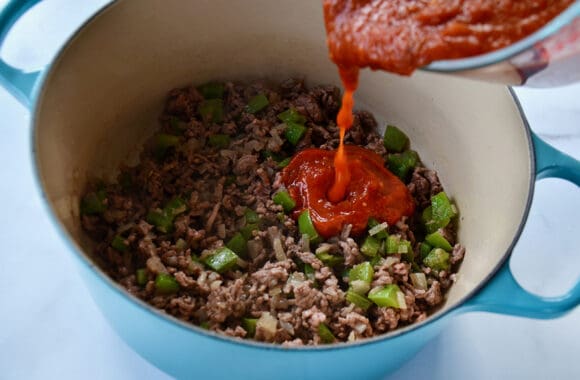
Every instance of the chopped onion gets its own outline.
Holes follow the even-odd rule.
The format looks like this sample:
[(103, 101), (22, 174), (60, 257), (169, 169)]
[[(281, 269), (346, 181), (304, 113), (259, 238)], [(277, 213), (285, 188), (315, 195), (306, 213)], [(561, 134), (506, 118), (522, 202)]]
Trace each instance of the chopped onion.
[(387, 229), (388, 228), (388, 224), (385, 222), (383, 222), (369, 229), (369, 235), (373, 236)]
[(390, 267), (395, 264), (400, 262), (400, 260), (398, 257), (394, 256), (387, 256), (384, 263), (387, 267)]
[(293, 272), (289, 277), (287, 283), (293, 286), (294, 287), (298, 286), (306, 281), (306, 277), (304, 273), (298, 272)]
[(410, 273), (410, 278), (412, 282), (414, 287), (421, 290), (427, 290), (428, 287), (426, 277), (424, 273)]
[(278, 286), (273, 288), (269, 291), (269, 295), (271, 296), (275, 296), (278, 295), (282, 293), (282, 291), (281, 287)]
[(215, 280), (217, 281), (213, 281), (210, 285), (210, 289), (215, 290), (219, 288), (220, 288), (220, 287), (222, 283), (222, 281), (220, 280)]
[(244, 269), (248, 267), (248, 262), (239, 257), (237, 259), (237, 265), (242, 268), (244, 268)]
[(302, 250), (304, 252), (310, 252), (310, 239), (308, 235), (303, 233), (299, 242)]
[(256, 330), (261, 332), (266, 339), (270, 339), (274, 337), (275, 333), (276, 333), (278, 320), (274, 317), (268, 312), (263, 312), (261, 316), (258, 320), (256, 326)]
[(135, 223), (131, 222), (129, 223), (127, 223), (121, 226), (117, 229), (117, 233), (119, 234), (123, 234), (125, 232), (129, 230), (135, 226)]
[(281, 238), (278, 236), (274, 238), (273, 242), (273, 246), (275, 254), (276, 259), (279, 261), (283, 261), (287, 259), (287, 258), (282, 245)]
[(364, 333), (367, 328), (367, 325), (363, 323), (359, 323), (354, 326), (354, 330), (355, 330), (360, 334)]
[(407, 306), (404, 294), (400, 291), (398, 291), (397, 294), (397, 301), (399, 305), (399, 308), (405, 310), (407, 309)]
[(329, 252), (332, 247), (332, 244), (327, 243), (323, 243), (319, 245), (315, 252), (317, 254), (325, 253)]
[(350, 342), (356, 341), (357, 340), (356, 335), (354, 330), (351, 330), (351, 331), (347, 339)]
[(280, 325), (282, 328), (282, 329), (286, 330), (289, 334), (294, 335), (295, 331), (293, 326), (291, 323), (283, 321), (280, 321)]
[(361, 295), (366, 294), (369, 290), (371, 285), (367, 282), (362, 280), (356, 280), (349, 283), (352, 290), (356, 293)]
[(261, 240), (249, 240), (247, 244), (248, 253), (249, 257), (253, 259), (257, 257), (261, 252), (263, 248), (263, 244)]

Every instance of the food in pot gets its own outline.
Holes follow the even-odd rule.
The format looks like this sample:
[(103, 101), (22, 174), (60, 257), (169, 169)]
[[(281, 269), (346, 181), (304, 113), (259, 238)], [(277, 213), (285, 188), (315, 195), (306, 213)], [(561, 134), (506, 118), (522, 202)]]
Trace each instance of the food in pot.
[[(93, 182), (80, 201), (82, 226), (95, 242), (94, 256), (99, 265), (132, 294), (182, 320), (230, 336), (292, 346), (354, 341), (378, 335), (423, 320), (441, 305), (466, 251), (457, 241), (457, 208), (444, 190), (436, 172), (424, 167), (403, 130), (389, 124), (383, 137), (378, 133), (375, 118), (367, 111), (356, 111), (345, 139), (351, 178), (342, 197), (338, 202), (329, 201), (326, 190), (333, 184), (332, 164), (339, 141), (339, 130), (335, 122), (340, 104), (340, 91), (335, 86), (316, 86), (308, 89), (302, 80), (291, 79), (276, 85), (267, 83), (214, 83), (171, 90), (160, 120), (161, 129), (145, 147), (138, 166), (121, 168), (116, 183)], [(303, 165), (313, 153), (322, 163), (314, 168)], [(317, 176), (310, 169), (322, 171), (315, 186), (304, 184)], [(320, 188), (319, 194), (304, 194), (304, 188)], [(367, 195), (360, 189), (375, 189)], [(363, 178), (365, 185), (355, 185)]]
[(508, 46), (538, 30), (567, 8), (575, 0), (529, 0), (507, 1), (481, 0), (372, 0), (324, 0), (324, 12), (330, 55), (334, 62), (344, 67), (369, 67), (409, 75), (417, 68), (437, 60), (461, 58), (482, 54)]

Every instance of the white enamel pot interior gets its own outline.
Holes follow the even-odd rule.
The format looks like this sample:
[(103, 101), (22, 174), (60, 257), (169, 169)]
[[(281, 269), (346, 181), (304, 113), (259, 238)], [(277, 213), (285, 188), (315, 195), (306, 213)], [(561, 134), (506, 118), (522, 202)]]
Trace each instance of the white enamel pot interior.
[[(88, 22), (65, 47), (48, 71), (36, 103), (34, 141), (38, 174), (49, 206), (72, 245), (76, 255), (102, 286), (121, 292), (98, 268), (93, 268), (89, 256), (90, 244), (79, 224), (79, 198), (89, 178), (111, 177), (120, 163), (135, 160), (143, 142), (155, 131), (166, 93), (172, 88), (214, 80), (248, 80), (258, 78), (281, 80), (294, 76), (306, 77), (308, 84), (329, 83), (339, 85), (336, 67), (329, 61), (325, 41), (321, 3), (309, 0), (275, 2), (267, 0), (216, 0), (192, 1), (124, 0), (112, 4)], [(455, 200), (460, 211), (459, 241), (468, 248), (456, 283), (449, 293), (445, 306), (430, 318), (435, 319), (461, 303), (496, 270), (517, 237), (527, 213), (533, 179), (529, 133), (507, 88), (417, 72), (411, 79), (365, 70), (356, 97), (356, 106), (373, 111), (382, 126), (387, 120), (407, 132), (426, 166), (437, 170), (447, 191)], [(138, 305), (142, 313), (155, 313), (124, 293), (119, 304)], [(196, 329), (182, 329), (184, 334), (202, 336), (206, 333)], [(171, 317), (158, 318), (159, 324), (177, 324)], [(155, 363), (154, 353), (143, 354)], [(402, 333), (422, 328), (411, 326)], [(392, 338), (388, 335), (378, 340), (387, 341)], [(235, 347), (251, 347), (246, 342)], [(155, 364), (170, 366), (161, 360)]]

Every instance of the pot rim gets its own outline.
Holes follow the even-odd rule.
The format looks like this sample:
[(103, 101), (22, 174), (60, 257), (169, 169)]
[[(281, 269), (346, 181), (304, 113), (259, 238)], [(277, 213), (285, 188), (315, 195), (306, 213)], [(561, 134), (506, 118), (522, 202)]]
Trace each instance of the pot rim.
[(522, 121), (527, 142), (530, 162), (530, 181), (528, 185), (528, 194), (523, 214), (517, 229), (509, 246), (495, 266), (481, 282), (473, 289), (461, 297), (454, 306), (444, 311), (441, 308), (424, 320), (383, 334), (353, 342), (343, 342), (324, 345), (310, 346), (287, 347), (279, 344), (265, 343), (251, 340), (244, 340), (217, 333), (183, 321), (163, 311), (128, 293), (125, 289), (106, 274), (74, 240), (56, 214), (50, 202), (43, 183), (37, 152), (38, 136), (37, 137), (38, 106), (46, 91), (45, 85), (47, 78), (51, 77), (56, 63), (60, 62), (66, 52), (73, 42), (78, 38), (88, 25), (92, 23), (104, 13), (110, 11), (123, 0), (115, 0), (102, 7), (83, 23), (77, 29), (66, 41), (61, 47), (53, 59), (45, 68), (40, 75), (32, 93), (30, 105), (31, 112), (30, 129), (30, 137), (34, 183), (42, 200), (42, 205), (51, 222), (56, 228), (57, 234), (82, 265), (96, 274), (103, 283), (127, 301), (132, 303), (144, 311), (151, 314), (162, 322), (166, 322), (189, 333), (199, 334), (204, 337), (214, 339), (225, 344), (229, 343), (252, 349), (273, 350), (284, 352), (325, 351), (339, 350), (361, 346), (375, 345), (422, 328), (439, 320), (444, 317), (449, 317), (458, 312), (466, 302), (487, 285), (510, 256), (513, 249), (520, 237), (528, 217), (533, 197), (536, 177), (535, 166), (535, 155), (532, 137), (531, 129), (520, 102), (512, 88), (508, 88)]

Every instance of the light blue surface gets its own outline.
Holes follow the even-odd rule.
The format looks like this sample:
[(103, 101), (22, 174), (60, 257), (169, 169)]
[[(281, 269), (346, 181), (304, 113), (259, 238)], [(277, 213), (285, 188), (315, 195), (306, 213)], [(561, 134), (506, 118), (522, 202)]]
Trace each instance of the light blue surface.
[[(54, 228), (48, 223), (33, 185), (28, 154), (30, 147), (20, 136), (26, 136), (24, 111), (4, 95), (0, 102), (6, 121), (12, 120), (2, 144), (3, 162), (11, 163), (2, 172), (2, 183), (7, 184), (7, 189), (2, 188), (3, 198), (13, 200), (2, 217), (2, 236), (10, 248), (2, 254), (0, 269), (0, 299), (2, 310), (15, 310), (1, 316), (2, 325), (15, 327), (0, 333), (0, 367), (7, 378), (139, 378), (164, 377), (164, 375), (137, 358), (115, 337), (94, 313), (96, 307), (82, 298), (85, 292), (74, 288), (80, 282), (68, 260), (72, 256), (60, 242), (56, 241)], [(90, 288), (94, 298), (102, 305), (106, 315), (120, 335), (129, 342), (140, 347), (144, 356), (155, 356), (157, 363), (162, 365), (176, 360), (173, 355), (159, 355), (158, 348), (159, 343), (150, 332), (159, 330), (167, 340), (162, 343), (183, 348), (175, 371), (181, 371), (191, 361), (215, 365), (218, 373), (241, 373), (230, 368), (216, 357), (240, 358), (252, 352), (246, 348), (239, 350), (240, 345), (224, 344), (222, 340), (204, 337), (205, 343), (200, 346), (197, 341), (194, 345), (176, 324), (158, 323), (156, 315), (142, 312), (136, 304), (126, 302), (117, 292), (107, 286), (85, 265), (81, 265), (84, 271), (83, 278), (91, 283)], [(454, 327), (426, 349), (428, 355), (419, 354), (406, 368), (395, 374), (394, 378), (413, 378), (413, 374), (422, 373), (432, 378), (462, 378), (453, 376), (473, 370), (458, 363), (452, 376), (445, 369), (444, 345), (452, 343), (452, 347), (469, 347), (474, 350), (473, 344), (464, 342), (465, 335), (450, 343), (448, 338), (461, 329), (461, 323), (454, 322)], [(383, 362), (386, 367), (413, 354), (416, 349), (435, 336), (449, 319), (446, 318), (414, 332), (389, 341), (389, 346), (380, 350), (378, 345), (367, 345), (362, 354)], [(271, 367), (270, 377), (280, 378), (280, 372), (300, 379), (309, 374), (305, 368), (323, 361), (331, 363), (337, 376), (348, 375), (349, 367), (345, 367), (352, 358), (348, 350), (328, 350), (314, 358), (309, 354), (295, 352), (292, 359)], [(30, 312), (13, 306), (23, 304), (22, 289), (51, 296), (32, 305)], [(511, 292), (519, 291), (509, 278), (495, 277), (502, 295), (509, 302)], [(566, 169), (555, 168), (550, 157), (542, 155), (537, 168), (552, 167), (551, 174), (569, 173)], [(279, 358), (279, 351), (260, 349), (259, 359), (267, 363), (275, 363)], [(580, 369), (568, 360), (569, 371), (560, 374), (580, 374)], [(526, 378), (533, 378), (549, 364), (544, 362), (542, 367), (530, 372)], [(506, 337), (501, 328), (495, 338), (497, 343)], [(38, 266), (26, 259), (26, 254), (36, 257)], [(76, 328), (64, 326), (74, 325), (79, 316), (83, 322)], [(23, 225), (36, 227), (31, 239), (29, 228), (23, 229)], [(29, 266), (25, 274), (15, 269), (24, 265)], [(24, 161), (29, 164), (18, 164), (17, 157), (27, 157)], [(70, 281), (63, 283), (59, 276), (69, 276)], [(73, 305), (59, 301), (64, 295)], [(35, 250), (50, 256), (33, 256)], [(104, 360), (99, 367), (93, 363), (100, 358)], [(30, 361), (30, 351), (40, 354), (33, 356), (35, 360)], [(54, 334), (53, 329), (56, 324), (61, 334)], [(524, 298), (523, 305), (527, 311), (530, 306)], [(59, 363), (69, 370), (58, 371)], [(509, 319), (503, 321), (502, 327), (509, 326)], [(87, 345), (83, 336), (93, 338)], [(478, 373), (490, 373), (489, 367)], [(577, 161), (564, 161), (577, 166)], [(35, 349), (40, 346), (45, 347), (41, 352)], [(31, 282), (29, 275), (30, 270), (34, 275)], [(477, 369), (471, 377), (477, 379)], [(514, 358), (512, 363), (518, 363), (518, 358)], [(349, 376), (357, 378), (357, 372)], [(38, 283), (47, 284), (39, 288)], [(245, 361), (252, 362), (254, 356)], [(498, 356), (497, 361), (505, 364)], [(559, 354), (565, 357), (567, 351)], [(248, 371), (257, 370), (251, 366)], [(112, 365), (112, 370), (105, 368)]]

